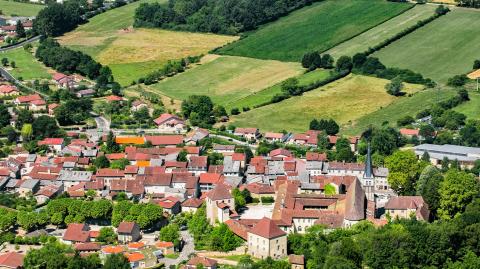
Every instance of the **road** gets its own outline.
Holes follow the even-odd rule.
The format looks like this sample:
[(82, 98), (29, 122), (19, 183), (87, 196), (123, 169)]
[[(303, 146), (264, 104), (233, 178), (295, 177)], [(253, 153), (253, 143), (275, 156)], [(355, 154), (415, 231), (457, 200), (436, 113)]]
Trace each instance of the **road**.
[(18, 80), (5, 69), (2, 67), (0, 67), (0, 75), (5, 78), (5, 79), (14, 83), (14, 84), (21, 85), (22, 87), (34, 92), (42, 96), (47, 99), (48, 99), (49, 96), (41, 92), (29, 87), (25, 85), (20, 81)]
[(34, 37), (33, 37), (29, 39), (23, 41), (11, 46), (3, 48), (0, 48), (0, 52), (9, 51), (7, 50), (15, 49), (21, 47), (26, 44), (34, 42), (40, 39), (41, 36), (39, 35)]
[(188, 260), (190, 255), (195, 252), (194, 247), (194, 240), (190, 233), (187, 231), (181, 231), (181, 235), (183, 239), (185, 242), (185, 244), (178, 258), (174, 259), (172, 259), (164, 258), (160, 260), (160, 262), (165, 264), (165, 268), (169, 268), (170, 265), (177, 265), (184, 260)]

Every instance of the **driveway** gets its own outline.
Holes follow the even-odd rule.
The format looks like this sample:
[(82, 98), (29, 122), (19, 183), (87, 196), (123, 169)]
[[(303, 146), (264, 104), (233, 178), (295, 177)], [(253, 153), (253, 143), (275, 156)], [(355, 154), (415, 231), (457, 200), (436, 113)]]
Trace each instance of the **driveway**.
[(195, 252), (194, 247), (194, 243), (193, 238), (188, 231), (181, 231), (181, 236), (185, 242), (185, 244), (182, 250), (182, 251), (177, 259), (174, 259), (164, 258), (159, 261), (160, 263), (164, 263), (165, 267), (165, 268), (169, 268), (170, 265), (177, 265), (184, 260), (188, 260), (190, 255)]

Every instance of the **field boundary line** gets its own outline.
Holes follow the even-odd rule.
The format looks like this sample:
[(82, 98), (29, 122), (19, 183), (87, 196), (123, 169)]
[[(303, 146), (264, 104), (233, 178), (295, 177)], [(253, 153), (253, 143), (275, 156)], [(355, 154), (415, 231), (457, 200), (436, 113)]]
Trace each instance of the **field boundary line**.
[(327, 52), (327, 51), (332, 49), (357, 37), (368, 31), (372, 30), (372, 29), (377, 27), (389, 21), (394, 19), (408, 11), (414, 8), (417, 4), (413, 4), (408, 8), (398, 14), (397, 15), (382, 21), (369, 28), (366, 29), (355, 35), (351, 37), (341, 41), (335, 45), (331, 46), (328, 48), (318, 52), (321, 54)]

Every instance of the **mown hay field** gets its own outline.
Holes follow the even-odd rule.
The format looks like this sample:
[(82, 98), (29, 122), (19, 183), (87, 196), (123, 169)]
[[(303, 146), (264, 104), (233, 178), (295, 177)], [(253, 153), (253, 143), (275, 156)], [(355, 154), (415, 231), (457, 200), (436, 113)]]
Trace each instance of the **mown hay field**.
[[(404, 97), (395, 97), (387, 94), (384, 87), (389, 81), (387, 80), (358, 75), (349, 75), (349, 76), (319, 88), (306, 93), (298, 97), (293, 97), (282, 102), (258, 108), (233, 117), (231, 123), (240, 127), (257, 127), (264, 131), (280, 131), (284, 130), (296, 132), (301, 132), (308, 130), (310, 121), (315, 118), (331, 118), (335, 120), (340, 124), (346, 124), (389, 105), (403, 98)], [(406, 93), (412, 93), (421, 90), (424, 86), (416, 85), (406, 85)]]
[(74, 49), (82, 51), (90, 55), (102, 64), (110, 66), (116, 80), (124, 86), (154, 70), (158, 69), (169, 60), (173, 60), (196, 55), (205, 54), (212, 49), (233, 41), (239, 37), (210, 34), (168, 31), (159, 29), (135, 29), (131, 27), (133, 23), (135, 9), (141, 2), (156, 2), (153, 0), (142, 0), (104, 13), (94, 17), (86, 24), (82, 25), (59, 39), (60, 43)]
[(163, 94), (172, 98), (182, 100), (191, 95), (205, 95), (210, 96), (213, 102), (228, 107), (234, 107), (237, 101), (259, 91), (274, 85), (288, 78), (301, 74), (304, 70), (299, 63), (294, 63), (230, 56), (206, 55), (209, 60), (200, 65), (175, 76), (168, 78), (150, 86), (154, 89)]

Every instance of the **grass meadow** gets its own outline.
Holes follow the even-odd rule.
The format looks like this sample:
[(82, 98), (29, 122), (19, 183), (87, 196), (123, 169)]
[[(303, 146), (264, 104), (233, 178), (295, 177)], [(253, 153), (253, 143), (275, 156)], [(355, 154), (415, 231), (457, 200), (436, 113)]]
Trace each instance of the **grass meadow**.
[[(267, 102), (271, 100), (273, 96), (282, 92), (281, 87), (281, 82), (272, 86), (251, 94), (228, 104), (226, 107), (228, 111), (232, 108), (236, 107), (240, 109), (247, 107), (253, 109), (257, 105)], [(299, 85), (303, 86), (317, 81), (326, 79), (330, 74), (330, 70), (318, 69), (317, 70), (302, 74), (297, 77)]]
[(22, 47), (17, 49), (9, 50), (4, 52), (0, 52), (0, 58), (8, 58), (9, 61), (15, 61), (16, 68), (12, 69), (6, 68), (13, 76), (17, 78), (21, 77), (25, 80), (38, 79), (49, 79), (52, 77), (48, 72), (48, 68), (44, 66), (41, 62), (37, 61), (32, 53), (25, 51)]
[(407, 96), (401, 97), (396, 101), (371, 113), (365, 115), (342, 126), (341, 129), (341, 133), (349, 135), (359, 135), (370, 126), (380, 127), (383, 123), (387, 122), (391, 126), (395, 126), (398, 119), (409, 115), (413, 117), (419, 112), (431, 106), (436, 103), (447, 99), (456, 95), (456, 91), (451, 89), (426, 89), (416, 93), (411, 96)]
[(480, 50), (477, 48), (480, 43), (480, 12), (474, 10), (462, 9), (458, 8), (386, 47), (372, 55), (379, 58), (386, 66), (404, 68), (410, 69), (443, 84), (451, 77), (455, 75), (469, 72), (475, 59), (480, 59)]
[(278, 83), (290, 77), (296, 76), (302, 73), (304, 69), (297, 63), (292, 63), (269, 60), (263, 60), (232, 56), (224, 56), (208, 55), (209, 60), (200, 65), (175, 76), (168, 78), (150, 86), (157, 91), (162, 94), (172, 98), (182, 100), (193, 94), (210, 96), (213, 102), (228, 107), (236, 106), (237, 101)]
[(265, 25), (253, 32), (247, 33), (247, 37), (221, 48), (220, 53), (224, 54), (266, 59), (271, 59), (285, 61), (300, 61), (305, 52), (314, 51), (325, 51), (344, 41), (349, 39), (411, 8), (412, 4), (390, 2), (382, 0), (326, 0), (298, 10), (274, 22)]
[(1, 9), (3, 15), (10, 16), (28, 16), (28, 17), (37, 15), (39, 11), (45, 7), (44, 5), (28, 3), (18, 2), (16, 2), (12, 0), (8, 1), (4, 0), (0, 0), (0, 11)]
[[(308, 129), (310, 121), (315, 118), (331, 118), (335, 120), (340, 124), (346, 124), (374, 112), (395, 102), (403, 97), (395, 97), (387, 94), (384, 88), (389, 81), (371, 77), (356, 75), (349, 75), (349, 76), (312, 91), (306, 93), (298, 97), (293, 97), (282, 102), (258, 108), (241, 114), (237, 116), (232, 117), (232, 124), (241, 127), (250, 127), (254, 126), (259, 128), (263, 131), (280, 131), (284, 130), (296, 132), (302, 132)], [(406, 85), (406, 92), (412, 93), (422, 89), (422, 86), (416, 85)]]
[(101, 63), (110, 67), (116, 80), (123, 85), (127, 85), (150, 72), (159, 68), (169, 60), (179, 59), (184, 57), (205, 54), (212, 49), (237, 39), (239, 37), (220, 35), (169, 31), (158, 29), (136, 29), (132, 28), (134, 12), (140, 3), (147, 2), (155, 2), (155, 0), (142, 0), (116, 9), (111, 10), (94, 17), (86, 24), (82, 25), (72, 32), (68, 33), (59, 39), (61, 44), (85, 52), (93, 57)]
[(331, 55), (336, 59), (343, 55), (352, 56), (356, 53), (363, 52), (387, 39), (392, 37), (404, 30), (414, 25), (419, 21), (426, 19), (433, 15), (436, 8), (436, 5), (416, 5), (415, 7), (359, 35), (347, 41), (342, 43), (327, 51)]

